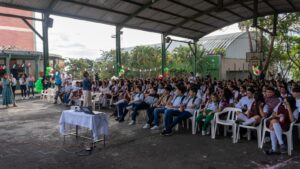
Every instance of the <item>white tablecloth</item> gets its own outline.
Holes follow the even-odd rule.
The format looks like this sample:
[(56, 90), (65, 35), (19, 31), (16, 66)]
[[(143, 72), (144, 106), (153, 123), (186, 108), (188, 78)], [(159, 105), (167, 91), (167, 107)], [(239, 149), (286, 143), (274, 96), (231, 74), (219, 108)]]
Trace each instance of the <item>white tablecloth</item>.
[(59, 123), (60, 125), (60, 133), (64, 135), (65, 133), (65, 124), (77, 125), (83, 127), (85, 127), (91, 130), (93, 134), (93, 139), (94, 141), (99, 140), (101, 134), (102, 135), (108, 135), (108, 131), (109, 121), (108, 117), (106, 113), (94, 112), (98, 114), (94, 115), (87, 114), (83, 112), (77, 112), (74, 110), (66, 110), (62, 112)]

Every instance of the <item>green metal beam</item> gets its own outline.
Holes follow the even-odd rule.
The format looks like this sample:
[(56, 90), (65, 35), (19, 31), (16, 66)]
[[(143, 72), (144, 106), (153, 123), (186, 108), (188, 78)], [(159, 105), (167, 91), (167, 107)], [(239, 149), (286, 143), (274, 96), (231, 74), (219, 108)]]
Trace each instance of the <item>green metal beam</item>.
[(116, 67), (115, 65), (116, 71), (116, 75), (118, 78), (120, 68), (121, 66), (121, 27), (117, 26), (116, 27)]
[(19, 15), (9, 14), (4, 13), (0, 13), (0, 16), (9, 17), (23, 19), (30, 20), (41, 21), (43, 20), (38, 18), (32, 17), (28, 17)]
[(40, 56), (36, 57), (35, 58), (35, 75), (36, 81), (39, 77), (39, 66)]
[(23, 22), (36, 34), (43, 42), (43, 36), (29, 23), (26, 19), (22, 18)]
[(44, 76), (46, 76), (46, 69), (49, 64), (49, 53), (48, 36), (48, 29), (49, 29), (48, 25), (49, 13), (43, 13), (42, 16), (44, 21), (42, 22), (43, 36), (43, 48), (44, 64)]
[(194, 40), (194, 46), (195, 50), (194, 48), (194, 53), (193, 66), (194, 64), (193, 71), (196, 76), (197, 68), (197, 59), (198, 49), (198, 45), (197, 44), (198, 40)]
[(10, 66), (11, 54), (10, 54), (6, 56), (6, 61), (5, 59), (6, 65), (6, 73), (10, 73)]
[(165, 76), (164, 74), (164, 70), (166, 66), (166, 35), (164, 34), (162, 34), (161, 39), (162, 37), (161, 41), (162, 45), (162, 49), (161, 47), (162, 51), (162, 66), (161, 64), (162, 68), (161, 66), (162, 70), (162, 75)]

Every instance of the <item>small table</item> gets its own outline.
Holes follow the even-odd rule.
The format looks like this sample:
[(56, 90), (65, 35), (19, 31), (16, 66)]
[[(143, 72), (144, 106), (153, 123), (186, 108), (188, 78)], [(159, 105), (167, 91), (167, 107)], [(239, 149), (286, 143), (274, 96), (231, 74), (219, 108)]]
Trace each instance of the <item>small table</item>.
[[(60, 132), (64, 137), (64, 142), (65, 140), (65, 136), (70, 135), (75, 135), (77, 139), (77, 137), (79, 137), (91, 140), (93, 144), (97, 142), (99, 142), (103, 141), (105, 147), (105, 136), (109, 134), (108, 133), (109, 119), (106, 113), (94, 111), (95, 115), (89, 114), (83, 112), (79, 112), (74, 110), (66, 110), (62, 112), (59, 123), (60, 125)], [(84, 127), (90, 129), (92, 132), (92, 137), (86, 137), (78, 135), (78, 126)], [(76, 132), (70, 133), (66, 133), (65, 130), (65, 124), (74, 125), (76, 126)], [(100, 139), (100, 135), (103, 135), (103, 139)]]

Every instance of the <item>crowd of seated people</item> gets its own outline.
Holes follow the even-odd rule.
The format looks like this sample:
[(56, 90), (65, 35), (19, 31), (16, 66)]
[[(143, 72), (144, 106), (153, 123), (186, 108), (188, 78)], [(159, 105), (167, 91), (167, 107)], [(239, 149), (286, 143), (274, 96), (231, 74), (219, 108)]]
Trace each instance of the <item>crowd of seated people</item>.
[(69, 81), (66, 81), (62, 84), (64, 85), (59, 86), (55, 94), (54, 99), (54, 104), (57, 104), (58, 97), (59, 98), (61, 102), (67, 106), (76, 105), (80, 105), (80, 99), (82, 96), (82, 87), (81, 82), (77, 81), (74, 84), (70, 84), (73, 82)]
[[(196, 123), (201, 129), (201, 135), (210, 135), (211, 121), (214, 119), (215, 113), (220, 112), (226, 108), (233, 107), (241, 109), (241, 112), (236, 114), (236, 124), (241, 125), (258, 126), (263, 120), (267, 120), (267, 126), (271, 131), (270, 137), (271, 139), (272, 147), (266, 154), (284, 153), (286, 149), (282, 138), (283, 132), (288, 130), (289, 126), (292, 122), (299, 122), (300, 98), (300, 83), (292, 81), (276, 80), (254, 80), (250, 78), (242, 80), (213, 80), (210, 78), (201, 79), (196, 77), (190, 78), (184, 78), (176, 77), (164, 79), (129, 79), (103, 80), (92, 84), (98, 84), (92, 89), (100, 94), (97, 99), (102, 107), (115, 107), (114, 114), (115, 120), (121, 123), (125, 121), (126, 114), (130, 114), (130, 118), (129, 125), (135, 125), (137, 117), (142, 109), (146, 113), (147, 119), (142, 129), (161, 130), (161, 135), (168, 136), (173, 134), (175, 126), (183, 121), (192, 117), (197, 110), (198, 114), (196, 118)], [(66, 104), (72, 104), (72, 98), (77, 96), (73, 87), (67, 87), (71, 84), (67, 84), (56, 93), (56, 100), (59, 96)]]

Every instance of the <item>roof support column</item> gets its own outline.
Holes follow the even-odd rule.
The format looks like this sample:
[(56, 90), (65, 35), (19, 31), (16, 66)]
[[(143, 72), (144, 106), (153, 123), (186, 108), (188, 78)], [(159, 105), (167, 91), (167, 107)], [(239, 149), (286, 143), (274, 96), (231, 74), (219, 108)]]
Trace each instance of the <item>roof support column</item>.
[(197, 42), (199, 41), (195, 40), (194, 41), (194, 52), (193, 67), (193, 71), (196, 76), (197, 68), (197, 57), (198, 49)]
[(39, 77), (39, 66), (40, 56), (36, 56), (35, 59), (35, 79), (37, 80)]
[(44, 77), (46, 77), (46, 68), (48, 67), (49, 61), (49, 52), (48, 39), (49, 19), (49, 13), (44, 13), (42, 14), (43, 20), (42, 24), (43, 34), (43, 51), (44, 61), (43, 59), (44, 63)]
[(7, 57), (6, 55), (6, 62), (5, 60), (6, 64), (6, 73), (10, 73), (10, 63), (11, 59), (11, 55), (10, 53)]
[(162, 34), (161, 39), (162, 37), (161, 41), (162, 45), (161, 50), (162, 48), (162, 60), (161, 64), (162, 62), (161, 68), (163, 77), (165, 77), (165, 73), (164, 70), (166, 66), (166, 35), (164, 34)]
[(121, 28), (120, 26), (116, 26), (116, 67), (115, 65), (116, 69), (116, 74), (117, 78), (119, 76), (119, 72), (121, 64)]
[(197, 41), (199, 40), (194, 40), (193, 44), (190, 43), (192, 42), (188, 42), (188, 44), (190, 48), (191, 52), (193, 55), (193, 68), (192, 66), (193, 69), (192, 70), (195, 75), (196, 73), (197, 67), (196, 63), (197, 59), (196, 61), (197, 55), (198, 50), (197, 52), (198, 48), (197, 50)]

